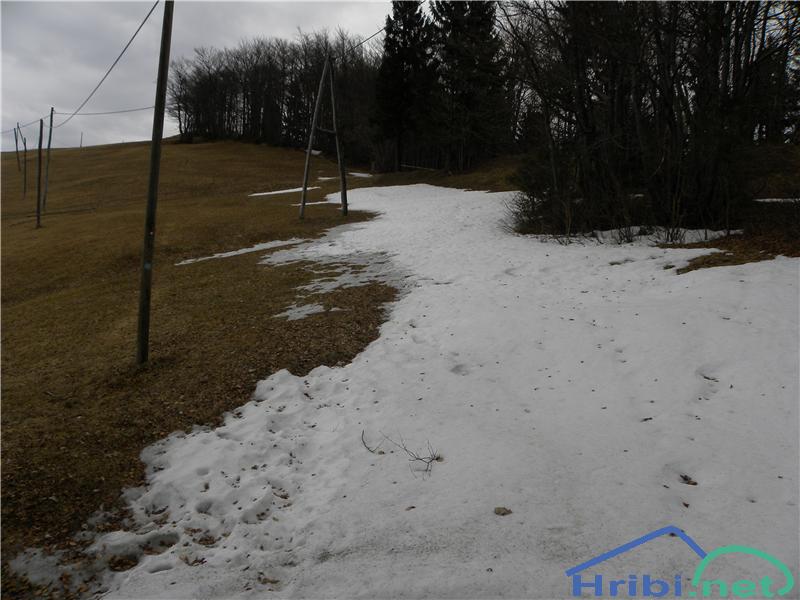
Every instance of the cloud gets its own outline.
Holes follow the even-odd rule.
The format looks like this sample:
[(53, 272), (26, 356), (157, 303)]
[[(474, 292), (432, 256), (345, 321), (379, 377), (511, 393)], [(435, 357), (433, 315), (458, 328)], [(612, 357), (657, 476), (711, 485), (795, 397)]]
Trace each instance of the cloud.
[[(51, 105), (61, 112), (71, 112), (79, 105), (100, 79), (152, 6), (149, 2), (28, 2), (3, 1), (0, 5), (0, 21), (2, 25), (2, 130), (13, 128), (16, 122), (25, 123), (47, 114)], [(200, 46), (226, 47), (254, 37), (294, 37), (299, 27), (304, 31), (342, 28), (353, 34), (366, 37), (382, 27), (390, 8), (389, 2), (196, 2), (179, 0), (175, 5), (171, 57), (189, 56)], [(98, 112), (148, 106), (153, 104), (163, 8), (159, 5), (120, 62), (83, 111)], [(76, 117), (54, 132), (53, 147), (77, 146), (83, 131), (85, 145), (149, 139), (152, 126), (152, 111), (119, 115)], [(35, 125), (24, 130), (30, 148), (36, 145), (39, 128)], [(2, 134), (2, 149), (13, 149), (13, 133)], [(168, 120), (165, 124), (165, 135), (177, 133), (176, 125)], [(56, 115), (56, 125), (66, 118)]]

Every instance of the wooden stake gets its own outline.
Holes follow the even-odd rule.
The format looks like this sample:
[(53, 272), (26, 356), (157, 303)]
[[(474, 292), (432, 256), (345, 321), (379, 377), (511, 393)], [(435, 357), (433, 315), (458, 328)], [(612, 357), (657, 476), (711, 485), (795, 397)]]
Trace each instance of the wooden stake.
[[(340, 178), (340, 196), (343, 217), (348, 215), (347, 189), (346, 174), (343, 155), (339, 138), (336, 114), (336, 103), (334, 79), (334, 69), (332, 63), (329, 72), (329, 80), (331, 96), (333, 131), (335, 141)], [(328, 60), (330, 63), (330, 56)]]
[(48, 193), (49, 177), (50, 154), (53, 128), (54, 108), (51, 106), (49, 125), (48, 142), (47, 146), (44, 190), (42, 201), (42, 210), (46, 212), (47, 197)]
[(158, 72), (150, 156), (150, 170), (141, 274), (136, 360), (139, 366), (147, 362), (149, 353), (149, 333), (152, 278), (158, 185), (160, 170), (160, 163), (169, 63), (174, 0), (166, 0), (164, 7), (161, 43), (158, 68)]
[(13, 131), (15, 140), (15, 146), (16, 160), (18, 168), (18, 172), (21, 172), (21, 166), (19, 154), (18, 141), (18, 133), (16, 127)]
[(305, 162), (303, 184), (299, 216), (300, 220), (304, 218), (304, 213), (307, 197), (307, 192), (310, 162), (313, 142), (317, 126), (318, 117), (325, 80), (329, 67), (329, 58), (326, 57), (320, 82), (312, 120)]
[(37, 162), (37, 174), (36, 197), (36, 228), (40, 228), (41, 226), (42, 191), (41, 189), (42, 159), (43, 127), (44, 129), (43, 119), (40, 119), (39, 123), (40, 123), (38, 143)]

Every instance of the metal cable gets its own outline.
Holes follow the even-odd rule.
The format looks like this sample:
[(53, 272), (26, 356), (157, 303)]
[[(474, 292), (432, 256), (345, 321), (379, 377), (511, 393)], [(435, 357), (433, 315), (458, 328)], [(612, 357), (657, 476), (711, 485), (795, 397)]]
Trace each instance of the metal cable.
[(52, 126), (55, 129), (61, 127), (70, 121), (85, 106), (100, 87), (128, 49), (155, 9), (160, 0), (156, 1), (120, 53), (114, 61), (98, 83), (91, 92), (75, 111), (63, 121), (57, 125)]

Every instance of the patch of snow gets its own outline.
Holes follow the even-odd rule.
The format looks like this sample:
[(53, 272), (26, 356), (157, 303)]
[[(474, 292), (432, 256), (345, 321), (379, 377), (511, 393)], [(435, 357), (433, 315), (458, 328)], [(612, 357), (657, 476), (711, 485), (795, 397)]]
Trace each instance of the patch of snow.
[(339, 179), (339, 177), (318, 176), (320, 177), (316, 178), (320, 181), (327, 181)]
[[(100, 557), (154, 532), (176, 536), (177, 542), (160, 555), (143, 555), (134, 569), (106, 575), (111, 598), (265, 597), (271, 590), (281, 597), (517, 597), (562, 598), (571, 595), (564, 570), (665, 525), (676, 524), (707, 550), (728, 544), (743, 544), (764, 550), (789, 565), (798, 565), (798, 260), (788, 258), (677, 274), (668, 267), (708, 250), (586, 243), (570, 245), (508, 233), (499, 225), (509, 193), (489, 194), (415, 185), (351, 190), (354, 205), (380, 214), (373, 221), (334, 228), (325, 237), (270, 255), (267, 262), (321, 261), (321, 271), (356, 258), (381, 261), (374, 274), (407, 273), (402, 290), (376, 340), (345, 367), (320, 366), (300, 378), (283, 369), (258, 383), (252, 401), (229, 414), (221, 427), (176, 433), (144, 450), (148, 486), (128, 497), (136, 529), (103, 535), (93, 544)], [(647, 572), (654, 577), (692, 574), (698, 558), (683, 544), (665, 537), (605, 564), (601, 571), (608, 577)], [(423, 455), (431, 447), (444, 456), (428, 474), (414, 469), (415, 463), (387, 438)], [(715, 563), (715, 577), (759, 580), (759, 565), (746, 563), (733, 574)]]
[(358, 178), (369, 178), (373, 177), (373, 175), (368, 173), (358, 172), (349, 172), (349, 175)]
[(762, 198), (760, 199), (755, 199), (756, 202), (769, 203), (791, 203), (800, 202), (800, 198)]
[(210, 256), (188, 259), (175, 263), (178, 266), (215, 259), (224, 258), (249, 253), (299, 244), (309, 240), (301, 238), (292, 238), (288, 240), (279, 240), (257, 244), (253, 246), (237, 250), (219, 253)]
[(314, 314), (325, 312), (324, 306), (319, 304), (309, 304), (301, 305), (293, 304), (284, 312), (274, 315), (274, 318), (285, 318), (289, 321), (298, 320)]
[[(326, 200), (315, 202), (306, 202), (306, 206), (314, 205), (329, 204), (335, 203), (338, 204), (338, 200), (334, 202), (330, 200), (326, 199)], [(293, 206), (301, 206), (302, 203), (294, 203), (290, 205)]]
[[(39, 586), (52, 586), (59, 582), (60, 573), (59, 562), (63, 557), (63, 552), (59, 551), (54, 554), (48, 554), (39, 549), (30, 549), (17, 555), (14, 559), (10, 561), (9, 565), (12, 570), (18, 572), (24, 572), (29, 581), (34, 585)], [(68, 568), (66, 572), (72, 574), (71, 570)]]
[[(683, 228), (679, 228), (676, 233), (677, 237), (680, 241), (675, 243), (687, 244), (706, 241), (710, 241), (724, 237), (728, 233), (723, 230), (712, 230), (702, 229), (696, 230)], [(636, 232), (630, 244), (645, 246), (651, 246), (655, 244), (666, 243), (666, 233), (659, 230), (652, 232), (645, 227), (635, 226), (630, 229)], [(597, 230), (591, 233), (591, 237), (603, 243), (619, 244), (621, 237), (621, 230), (616, 228), (611, 230)], [(742, 233), (742, 230), (732, 230), (731, 234)], [(582, 237), (576, 237), (571, 241), (581, 241)]]
[[(298, 188), (294, 188), (274, 191), (257, 193), (253, 193), (248, 195), (250, 197), (257, 197), (275, 195), (297, 192), (301, 192), (303, 188), (299, 186)], [(309, 187), (306, 189), (311, 190), (320, 189), (319, 185), (313, 187)]]

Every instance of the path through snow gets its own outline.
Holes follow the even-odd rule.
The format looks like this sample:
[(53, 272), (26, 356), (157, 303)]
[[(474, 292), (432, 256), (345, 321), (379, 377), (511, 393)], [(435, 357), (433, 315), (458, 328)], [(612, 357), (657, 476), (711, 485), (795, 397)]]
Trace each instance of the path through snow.
[[(351, 207), (380, 212), (375, 220), (338, 229), (321, 239), (273, 253), (268, 261), (389, 255), (396, 269), (412, 274), (376, 340), (349, 365), (339, 368), (319, 367), (303, 378), (282, 371), (259, 383), (254, 400), (232, 414), (221, 428), (174, 435), (145, 451), (150, 484), (131, 503), (143, 526), (138, 535), (114, 532), (97, 542), (120, 553), (141, 546), (148, 535), (170, 535), (174, 545), (160, 555), (144, 555), (138, 566), (114, 577), (111, 597), (518, 597), (561, 598), (570, 594), (564, 570), (654, 529), (673, 524), (683, 529), (707, 550), (726, 544), (754, 545), (795, 567), (798, 563), (798, 260), (788, 258), (676, 275), (674, 268), (705, 251), (588, 244), (561, 245), (506, 233), (499, 223), (507, 195), (418, 186), (350, 190)], [(678, 572), (690, 577), (697, 560), (677, 538), (664, 538), (607, 565), (612, 574)], [(418, 451), (430, 444), (444, 456), (428, 475), (421, 472), (383, 434)], [(745, 563), (736, 580), (761, 567)], [(386, 452), (372, 454), (362, 445), (362, 430), (367, 443)], [(511, 515), (495, 515), (497, 506), (509, 507)]]

